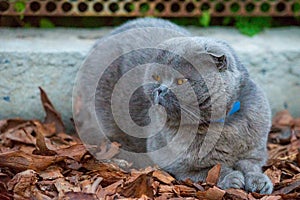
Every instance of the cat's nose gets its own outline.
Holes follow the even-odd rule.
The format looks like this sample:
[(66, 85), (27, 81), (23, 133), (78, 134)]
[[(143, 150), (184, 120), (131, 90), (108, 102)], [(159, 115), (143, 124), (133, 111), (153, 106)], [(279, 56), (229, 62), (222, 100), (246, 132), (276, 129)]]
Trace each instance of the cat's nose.
[(161, 96), (165, 95), (168, 91), (168, 87), (161, 85), (161, 86), (155, 89), (154, 89), (153, 93), (154, 99), (154, 103), (156, 104), (160, 103), (159, 102), (160, 95)]
[(163, 85), (160, 86), (154, 90), (154, 94), (156, 91), (158, 94), (159, 95), (163, 95), (168, 92), (168, 87), (167, 87)]

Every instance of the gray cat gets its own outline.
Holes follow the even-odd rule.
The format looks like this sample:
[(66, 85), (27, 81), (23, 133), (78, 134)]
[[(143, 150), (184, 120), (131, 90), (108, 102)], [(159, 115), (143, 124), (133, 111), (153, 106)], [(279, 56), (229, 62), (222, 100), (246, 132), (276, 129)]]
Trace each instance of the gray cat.
[[(96, 113), (103, 122), (109, 139), (121, 143), (123, 148), (129, 151), (142, 152), (154, 152), (158, 149), (168, 146), (162, 154), (149, 154), (150, 160), (162, 167), (177, 178), (183, 180), (189, 178), (196, 182), (205, 180), (208, 170), (216, 164), (221, 163), (221, 173), (218, 186), (224, 189), (231, 188), (241, 188), (247, 191), (268, 194), (272, 192), (273, 186), (269, 178), (262, 172), (261, 167), (265, 164), (267, 157), (266, 141), (270, 126), (270, 108), (265, 95), (260, 87), (256, 85), (250, 77), (247, 70), (238, 59), (235, 52), (229, 45), (222, 41), (201, 37), (194, 37), (186, 30), (174, 24), (162, 19), (146, 18), (131, 21), (117, 28), (109, 35), (101, 39), (100, 42), (114, 35), (137, 28), (141, 29), (149, 27), (169, 29), (180, 34), (165, 39), (159, 42), (158, 38), (168, 37), (159, 33), (146, 38), (135, 36), (136, 42), (140, 40), (149, 43), (153, 47), (130, 52), (114, 61), (104, 77), (99, 80), (96, 96)], [(145, 63), (144, 74), (145, 83), (151, 79), (151, 84), (145, 84), (137, 89), (133, 94), (129, 103), (129, 112), (132, 119), (136, 124), (142, 127), (150, 124), (152, 120), (164, 120), (165, 124), (159, 132), (146, 138), (136, 138), (127, 134), (117, 126), (111, 111), (111, 94), (117, 81), (133, 67)], [(125, 51), (130, 43), (125, 40), (120, 43), (119, 51)], [(157, 106), (158, 110), (151, 118), (149, 110), (151, 106)], [(176, 160), (167, 159), (175, 154)], [(164, 107), (164, 111), (158, 109)], [(171, 162), (166, 164), (166, 160)]]

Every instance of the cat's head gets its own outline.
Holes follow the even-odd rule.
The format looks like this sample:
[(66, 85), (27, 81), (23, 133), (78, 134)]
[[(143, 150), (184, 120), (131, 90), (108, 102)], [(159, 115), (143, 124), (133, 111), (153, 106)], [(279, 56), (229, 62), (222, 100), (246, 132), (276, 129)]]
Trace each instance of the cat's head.
[(157, 47), (152, 63), (147, 67), (145, 75), (145, 80), (152, 80), (155, 84), (146, 85), (144, 89), (149, 96), (153, 104), (158, 104), (164, 106), (170, 118), (179, 118), (183, 112), (191, 118), (191, 122), (194, 122), (195, 117), (200, 115), (200, 123), (218, 119), (224, 117), (224, 113), (229, 111), (232, 104), (235, 100), (237, 94), (243, 77), (238, 67), (237, 61), (234, 52), (226, 43), (200, 37), (177, 37), (164, 42)]

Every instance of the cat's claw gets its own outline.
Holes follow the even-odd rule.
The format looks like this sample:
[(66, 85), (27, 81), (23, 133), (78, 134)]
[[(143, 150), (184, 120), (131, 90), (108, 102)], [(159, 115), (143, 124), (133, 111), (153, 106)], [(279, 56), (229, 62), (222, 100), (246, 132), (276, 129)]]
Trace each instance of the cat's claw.
[(227, 189), (231, 188), (242, 189), (244, 188), (245, 182), (243, 174), (239, 171), (232, 171), (232, 172), (228, 174), (219, 182), (218, 186), (223, 189)]
[(250, 172), (245, 175), (245, 190), (249, 192), (257, 192), (261, 194), (271, 194), (273, 189), (273, 185), (270, 179), (265, 174), (261, 173), (254, 172)]

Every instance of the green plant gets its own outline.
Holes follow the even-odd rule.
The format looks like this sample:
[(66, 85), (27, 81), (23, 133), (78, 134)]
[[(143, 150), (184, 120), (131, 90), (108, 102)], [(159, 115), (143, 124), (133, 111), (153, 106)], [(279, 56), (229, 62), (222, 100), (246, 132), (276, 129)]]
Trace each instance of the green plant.
[(24, 14), (23, 14), (26, 8), (26, 3), (23, 1), (16, 1), (14, 4), (14, 10), (19, 13), (20, 13), (20, 18), (22, 19), (24, 18)]
[(149, 11), (150, 7), (147, 3), (144, 3), (140, 5), (140, 12), (143, 14), (147, 13)]
[(231, 17), (224, 17), (223, 22), (222, 20), (222, 25), (226, 26), (230, 24), (233, 20), (233, 18)]
[(42, 28), (54, 28), (55, 26), (50, 20), (46, 18), (42, 18), (41, 20), (40, 18), (39, 27)]
[(266, 28), (271, 26), (272, 18), (270, 17), (240, 17), (240, 16), (235, 18), (235, 25), (239, 31), (243, 34), (250, 36), (253, 36), (259, 33), (265, 29)]
[(292, 5), (292, 10), (295, 14), (296, 13), (300, 12), (300, 2), (298, 3), (299, 2), (295, 3)]
[(209, 11), (203, 11), (203, 13), (201, 17), (199, 17), (199, 24), (204, 27), (208, 27), (210, 23), (211, 19), (211, 16)]

